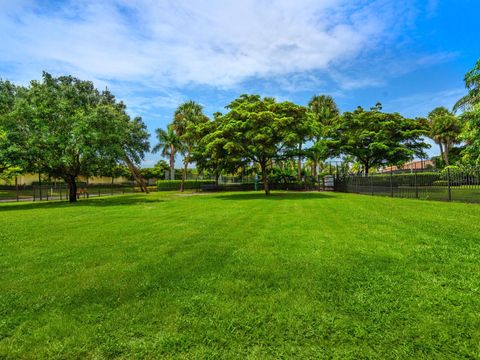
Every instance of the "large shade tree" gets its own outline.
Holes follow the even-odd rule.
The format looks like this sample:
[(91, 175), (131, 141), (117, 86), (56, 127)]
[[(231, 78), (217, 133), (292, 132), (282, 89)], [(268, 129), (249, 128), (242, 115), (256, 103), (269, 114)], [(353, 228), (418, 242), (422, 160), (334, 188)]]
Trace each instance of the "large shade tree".
[(240, 163), (256, 163), (260, 168), (264, 190), (267, 196), (270, 192), (267, 168), (274, 159), (282, 157), (282, 154), (298, 145), (299, 134), (305, 129), (305, 124), (308, 120), (305, 108), (289, 102), (278, 103), (272, 98), (262, 98), (258, 95), (242, 95), (227, 106), (228, 112), (216, 118), (218, 122), (215, 134), (211, 139), (214, 146), (224, 150), (230, 159), (235, 159)]
[(202, 124), (200, 131), (201, 131), (201, 138), (194, 151), (193, 158), (199, 170), (203, 172), (207, 172), (215, 177), (215, 183), (218, 185), (219, 176), (224, 172), (229, 173), (233, 173), (246, 164), (242, 160), (242, 158), (228, 152), (224, 147), (225, 141), (222, 136), (221, 117), (222, 113), (214, 113), (214, 120)]
[(334, 129), (332, 134), (338, 154), (350, 155), (362, 164), (364, 173), (368, 174), (373, 167), (389, 165), (400, 165), (412, 159), (416, 156), (425, 156), (423, 149), (428, 148), (428, 144), (424, 142), (423, 137), (427, 131), (425, 123), (414, 119), (405, 118), (397, 113), (385, 113), (381, 111), (381, 104), (378, 104), (368, 112), (359, 106), (355, 111), (343, 113)]
[(123, 103), (117, 102), (112, 94), (107, 90), (101, 92), (95, 89), (92, 83), (69, 76), (54, 77), (45, 72), (41, 81), (32, 81), (27, 90), (17, 97), (14, 105), (3, 121), (8, 129), (7, 134), (9, 144), (16, 144), (24, 150), (17, 153), (22, 162), (28, 165), (25, 170), (33, 170), (54, 178), (62, 178), (67, 182), (70, 192), (69, 202), (76, 202), (77, 180), (78, 175), (92, 175), (105, 173), (115, 164), (123, 163), (131, 169), (142, 160), (145, 152), (149, 150), (148, 135), (146, 127), (141, 118), (130, 118)]
[(15, 106), (16, 101), (25, 93), (26, 89), (23, 87), (17, 86), (8, 81), (0, 80), (0, 176), (7, 179), (12, 174), (28, 169), (29, 165), (25, 147), (26, 139), (23, 133), (14, 132), (16, 125), (11, 118), (11, 113)]

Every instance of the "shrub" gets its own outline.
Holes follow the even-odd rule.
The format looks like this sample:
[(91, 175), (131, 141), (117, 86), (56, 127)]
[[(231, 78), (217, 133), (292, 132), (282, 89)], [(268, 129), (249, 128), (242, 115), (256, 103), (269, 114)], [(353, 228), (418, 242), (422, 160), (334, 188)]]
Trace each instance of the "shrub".
[[(166, 191), (179, 190), (181, 185), (181, 180), (160, 180), (156, 182), (158, 191)], [(216, 181), (208, 180), (186, 180), (184, 184), (184, 189), (189, 189), (200, 190), (202, 185), (214, 185)]]

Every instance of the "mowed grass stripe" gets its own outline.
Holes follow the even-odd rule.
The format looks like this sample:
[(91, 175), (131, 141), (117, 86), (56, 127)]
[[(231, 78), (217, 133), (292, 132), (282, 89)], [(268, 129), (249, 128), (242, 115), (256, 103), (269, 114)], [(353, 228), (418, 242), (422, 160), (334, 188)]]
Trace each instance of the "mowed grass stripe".
[(475, 205), (442, 203), (341, 194), (307, 193), (275, 193), (269, 199), (258, 193), (227, 193), (185, 196), (172, 193), (142, 195), (129, 195), (83, 201), (75, 205), (57, 203), (1, 205), (0, 304), (0, 356), (32, 358), (122, 357), (209, 358), (238, 358), (325, 357), (429, 358), (476, 357), (480, 355), (480, 296), (480, 207)]

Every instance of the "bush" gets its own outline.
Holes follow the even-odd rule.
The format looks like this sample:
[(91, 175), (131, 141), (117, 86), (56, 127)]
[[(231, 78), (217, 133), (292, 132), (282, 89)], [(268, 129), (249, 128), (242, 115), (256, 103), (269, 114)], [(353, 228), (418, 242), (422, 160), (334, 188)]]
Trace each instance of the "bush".
[[(225, 183), (217, 185), (213, 184), (202, 184), (201, 186), (201, 190), (204, 191), (209, 191), (213, 192), (218, 191), (250, 191), (255, 189), (255, 184), (253, 183)], [(258, 189), (262, 189), (263, 184), (258, 184)]]
[(437, 181), (433, 181), (432, 185), (435, 186), (448, 186), (448, 181), (446, 180), (435, 180)]
[[(181, 180), (160, 180), (156, 183), (158, 191), (167, 191), (180, 190)], [(189, 189), (200, 190), (202, 185), (214, 185), (216, 181), (208, 180), (186, 180), (184, 184), (184, 189)]]

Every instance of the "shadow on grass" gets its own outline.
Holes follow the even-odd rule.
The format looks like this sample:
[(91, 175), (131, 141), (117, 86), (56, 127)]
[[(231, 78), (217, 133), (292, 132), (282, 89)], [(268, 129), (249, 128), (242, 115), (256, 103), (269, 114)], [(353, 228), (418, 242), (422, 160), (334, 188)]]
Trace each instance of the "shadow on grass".
[(37, 209), (69, 208), (80, 207), (104, 207), (130, 205), (140, 205), (157, 203), (165, 201), (157, 198), (149, 198), (148, 195), (117, 195), (119, 196), (103, 197), (84, 199), (80, 199), (75, 203), (70, 203), (66, 201), (56, 201), (34, 202), (28, 202), (8, 203), (0, 204), (0, 212), (5, 211)]
[(275, 200), (297, 200), (308, 199), (333, 198), (325, 193), (313, 192), (272, 192), (270, 195), (266, 196), (264, 192), (259, 192), (257, 193), (234, 193), (224, 194), (216, 196), (216, 198), (224, 200), (268, 200), (266, 201)]

